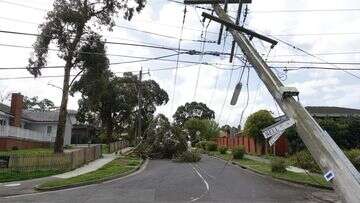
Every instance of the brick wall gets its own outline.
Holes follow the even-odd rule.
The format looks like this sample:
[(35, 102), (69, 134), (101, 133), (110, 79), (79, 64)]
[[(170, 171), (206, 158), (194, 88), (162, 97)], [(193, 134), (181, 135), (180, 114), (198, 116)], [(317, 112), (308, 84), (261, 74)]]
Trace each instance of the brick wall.
[(13, 93), (12, 96), (11, 100), (11, 104), (10, 113), (14, 116), (10, 121), (10, 125), (16, 127), (21, 127), (21, 121), (23, 106), (23, 96), (19, 93)]
[(11, 137), (1, 137), (0, 140), (0, 150), (12, 150), (15, 146), (17, 149), (21, 149), (40, 148), (46, 148), (50, 147), (50, 143), (48, 142), (43, 142), (31, 140), (24, 139)]

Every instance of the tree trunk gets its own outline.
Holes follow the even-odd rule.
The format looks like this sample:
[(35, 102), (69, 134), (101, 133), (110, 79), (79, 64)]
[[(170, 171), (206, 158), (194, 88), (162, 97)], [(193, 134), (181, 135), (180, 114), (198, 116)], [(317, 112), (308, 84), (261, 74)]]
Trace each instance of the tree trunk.
[(69, 81), (70, 83), (70, 77), (71, 69), (73, 65), (74, 52), (79, 43), (84, 32), (84, 30), (85, 24), (83, 24), (78, 27), (75, 39), (74, 40), (71, 44), (69, 48), (69, 53), (67, 57), (65, 57), (66, 59), (66, 63), (64, 69), (64, 76), (62, 98), (59, 114), (59, 115), (56, 138), (54, 148), (54, 153), (63, 153), (64, 136), (65, 132), (67, 113), (67, 109), (68, 97), (70, 86)]
[(58, 124), (57, 129), (56, 138), (54, 148), (54, 153), (63, 153), (63, 148), (65, 131), (67, 114), (67, 106), (68, 100), (69, 84), (70, 78), (71, 62), (67, 62), (65, 66), (64, 77), (63, 85), (62, 98), (59, 114)]
[[(113, 128), (113, 123), (111, 117), (109, 119), (109, 117), (105, 120), (107, 120), (106, 125), (106, 132), (107, 140), (107, 144), (109, 147), (112, 140)], [(109, 153), (110, 151), (110, 146), (109, 148)]]

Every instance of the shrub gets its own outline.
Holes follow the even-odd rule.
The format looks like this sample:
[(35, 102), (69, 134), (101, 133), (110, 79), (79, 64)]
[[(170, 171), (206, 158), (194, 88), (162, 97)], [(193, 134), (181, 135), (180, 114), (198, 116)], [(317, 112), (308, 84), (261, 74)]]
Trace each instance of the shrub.
[(207, 142), (206, 149), (209, 151), (216, 151), (217, 149), (217, 143), (213, 142)]
[(13, 146), (12, 149), (13, 150), (18, 150), (18, 147), (17, 146)]
[(244, 147), (242, 146), (240, 146), (234, 149), (233, 150), (232, 152), (234, 160), (235, 159), (243, 159), (245, 152)]
[(201, 141), (197, 143), (196, 143), (195, 147), (197, 148), (206, 150), (207, 144), (209, 142), (205, 141)]
[(178, 156), (175, 160), (179, 162), (197, 162), (201, 160), (201, 156), (200, 153), (199, 153), (195, 151), (186, 151), (184, 152)]
[(307, 150), (303, 150), (303, 151), (298, 152), (293, 155), (292, 158), (291, 158), (295, 166), (308, 170), (312, 172), (321, 173), (321, 169), (320, 168), (312, 157), (310, 153)]
[(227, 150), (228, 150), (227, 147), (221, 147), (217, 150), (219, 150), (220, 154), (226, 154)]
[(360, 156), (358, 156), (358, 157), (354, 159), (351, 161), (357, 170), (360, 171)]
[(345, 154), (351, 162), (355, 167), (358, 170), (360, 170), (360, 149), (350, 149), (352, 150), (345, 151)]
[(271, 160), (271, 171), (277, 173), (282, 173), (286, 172), (286, 164), (284, 160), (280, 158), (276, 158)]

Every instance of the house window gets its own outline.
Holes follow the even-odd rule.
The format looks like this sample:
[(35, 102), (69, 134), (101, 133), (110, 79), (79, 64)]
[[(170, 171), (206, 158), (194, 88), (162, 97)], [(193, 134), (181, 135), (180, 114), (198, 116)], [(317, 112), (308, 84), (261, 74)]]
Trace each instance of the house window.
[(51, 135), (52, 127), (53, 126), (47, 126), (47, 135), (51, 136), (49, 135)]

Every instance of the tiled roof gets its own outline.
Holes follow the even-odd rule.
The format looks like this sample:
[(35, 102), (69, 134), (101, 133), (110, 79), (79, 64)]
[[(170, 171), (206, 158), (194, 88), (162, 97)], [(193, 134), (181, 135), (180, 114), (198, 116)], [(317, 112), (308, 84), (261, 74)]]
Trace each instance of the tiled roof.
[(0, 111), (4, 112), (5, 113), (10, 114), (10, 107), (4, 104), (0, 103)]
[[(58, 122), (59, 112), (58, 110), (54, 111), (38, 112), (26, 110), (24, 110), (22, 116), (23, 119), (39, 122)], [(3, 113), (11, 114), (10, 111), (10, 107), (4, 104), (0, 103), (0, 111), (5, 112)], [(74, 115), (78, 112), (73, 110), (68, 110), (68, 114), (70, 115)]]

